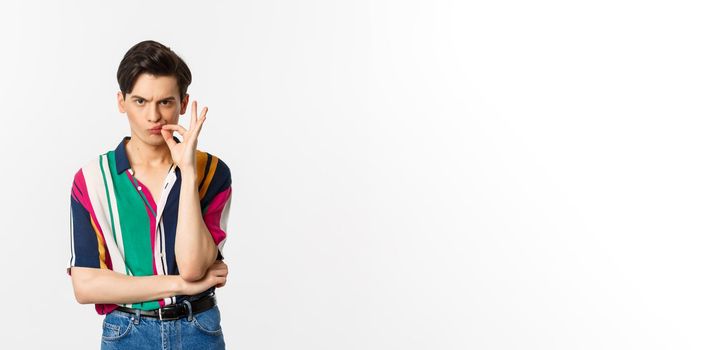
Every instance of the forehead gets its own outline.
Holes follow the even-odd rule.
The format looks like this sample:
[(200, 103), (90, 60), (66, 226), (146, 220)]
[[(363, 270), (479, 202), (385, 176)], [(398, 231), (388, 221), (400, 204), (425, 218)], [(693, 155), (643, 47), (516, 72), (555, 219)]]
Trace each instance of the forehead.
[(177, 97), (179, 94), (179, 90), (175, 76), (155, 76), (148, 73), (144, 73), (139, 75), (130, 94), (141, 96), (148, 99), (161, 99), (169, 97)]

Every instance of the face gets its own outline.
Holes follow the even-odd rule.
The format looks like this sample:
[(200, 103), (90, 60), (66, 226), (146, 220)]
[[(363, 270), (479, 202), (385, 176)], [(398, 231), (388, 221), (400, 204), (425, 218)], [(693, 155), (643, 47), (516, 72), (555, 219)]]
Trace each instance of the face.
[(183, 100), (179, 100), (179, 90), (175, 76), (154, 76), (144, 72), (137, 79), (132, 91), (126, 95), (124, 100), (123, 92), (118, 91), (117, 96), (119, 111), (127, 114), (133, 138), (148, 144), (158, 146), (166, 144), (160, 132), (151, 129), (167, 124), (178, 124), (180, 114), (184, 114), (188, 104), (189, 94), (184, 95)]

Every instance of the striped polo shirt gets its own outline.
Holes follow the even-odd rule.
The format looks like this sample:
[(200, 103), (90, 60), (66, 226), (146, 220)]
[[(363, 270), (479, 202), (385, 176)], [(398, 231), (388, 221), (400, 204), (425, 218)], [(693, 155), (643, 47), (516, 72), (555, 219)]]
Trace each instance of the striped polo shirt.
[[(181, 170), (174, 164), (169, 168), (158, 203), (155, 202), (148, 187), (135, 178), (128, 159), (125, 145), (131, 136), (125, 136), (115, 149), (99, 155), (80, 168), (75, 174), (72, 185), (70, 203), (70, 262), (66, 272), (70, 276), (72, 266), (108, 269), (130, 276), (179, 275), (174, 251), (181, 183)], [(231, 200), (231, 175), (228, 167), (218, 156), (196, 149), (197, 185), (203, 219), (218, 247), (217, 259), (223, 259), (222, 252), (227, 235), (226, 230)], [(178, 303), (190, 296), (177, 295), (161, 299), (129, 304), (95, 304), (96, 312), (102, 315), (111, 312), (119, 305), (147, 310), (156, 309), (169, 304)], [(179, 143), (177, 136), (172, 137)]]

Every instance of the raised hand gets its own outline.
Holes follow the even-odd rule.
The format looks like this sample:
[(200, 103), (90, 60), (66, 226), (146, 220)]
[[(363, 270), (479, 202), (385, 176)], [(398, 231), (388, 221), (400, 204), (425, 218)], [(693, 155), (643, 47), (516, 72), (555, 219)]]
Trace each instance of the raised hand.
[[(178, 124), (167, 124), (162, 126), (161, 133), (169, 148), (174, 162), (179, 168), (183, 169), (185, 168), (193, 170), (196, 168), (196, 157), (195, 157), (198, 140), (198, 136), (205, 120), (208, 108), (204, 107), (200, 116), (197, 116), (197, 100), (192, 101), (192, 112), (190, 125), (188, 130)], [(178, 132), (182, 137), (182, 142), (176, 142), (173, 138), (173, 131)]]

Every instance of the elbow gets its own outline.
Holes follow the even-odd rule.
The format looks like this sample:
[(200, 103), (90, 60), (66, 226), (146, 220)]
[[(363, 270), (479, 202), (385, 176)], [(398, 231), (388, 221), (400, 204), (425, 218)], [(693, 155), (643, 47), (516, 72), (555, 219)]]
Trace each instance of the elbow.
[(180, 277), (184, 280), (188, 282), (195, 282), (203, 279), (206, 275), (208, 267), (204, 267), (204, 262), (202, 261), (200, 256), (191, 256), (190, 259), (185, 257), (183, 258), (177, 255), (177, 265)]
[(74, 287), (74, 294), (76, 301), (80, 304), (91, 304), (92, 302), (88, 295), (85, 291), (80, 288)]
[(92, 280), (89, 275), (90, 271), (78, 270), (75, 267), (73, 273), (71, 274), (72, 286), (74, 294), (76, 301), (80, 304), (90, 304), (94, 303), (92, 292), (92, 288), (93, 288), (91, 284)]
[(205, 275), (206, 271), (202, 270), (197, 267), (187, 266), (179, 266), (179, 274), (184, 281), (190, 282), (194, 282), (202, 279)]

